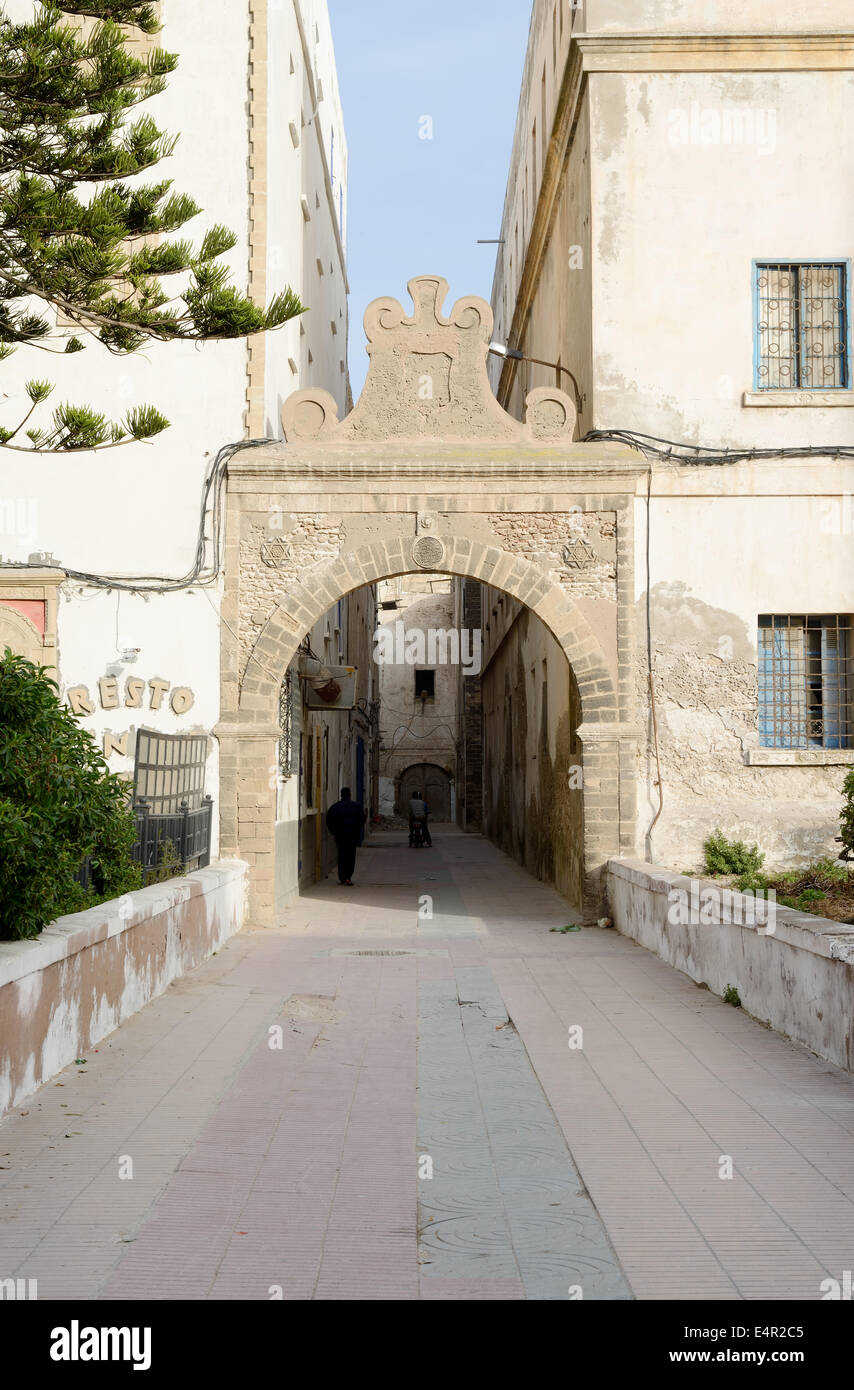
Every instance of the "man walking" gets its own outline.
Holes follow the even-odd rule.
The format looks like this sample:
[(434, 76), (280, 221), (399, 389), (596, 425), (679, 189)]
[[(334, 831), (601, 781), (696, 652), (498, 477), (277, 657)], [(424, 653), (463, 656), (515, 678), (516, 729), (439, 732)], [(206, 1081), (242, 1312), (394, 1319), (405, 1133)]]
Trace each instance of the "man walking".
[(346, 787), (341, 789), (341, 799), (328, 809), (326, 820), (327, 829), (336, 841), (338, 864), (338, 877), (341, 885), (352, 886), (357, 848), (361, 840), (367, 813), (352, 800), (350, 788)]

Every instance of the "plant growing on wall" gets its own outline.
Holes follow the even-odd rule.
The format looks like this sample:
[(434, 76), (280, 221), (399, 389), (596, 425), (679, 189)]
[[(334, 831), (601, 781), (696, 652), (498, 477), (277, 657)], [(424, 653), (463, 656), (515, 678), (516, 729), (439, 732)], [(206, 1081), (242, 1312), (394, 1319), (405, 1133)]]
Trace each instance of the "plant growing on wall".
[[(156, 47), (144, 58), (134, 56), (127, 44), (131, 28), (150, 36), (160, 30), (153, 4), (132, 0), (37, 0), (31, 20), (16, 23), (0, 10), (0, 360), (26, 344), (48, 352), (79, 353), (92, 338), (116, 355), (136, 352), (148, 341), (202, 341), (242, 337), (276, 328), (305, 309), (289, 288), (260, 308), (229, 283), (229, 271), (220, 258), (236, 244), (236, 236), (222, 225), (213, 226), (198, 244), (168, 238), (201, 211), (192, 198), (173, 189), (170, 178), (145, 183), (137, 177), (172, 153), (177, 139), (162, 132), (148, 112), (128, 120), (136, 107), (161, 93), (177, 64), (176, 56)], [(170, 423), (151, 404), (130, 409), (119, 423), (86, 406), (66, 403), (56, 406), (49, 421), (39, 424), (36, 411), (54, 391), (49, 379), (28, 380), (22, 418), (0, 425), (0, 446), (47, 452), (101, 448), (153, 437)], [(177, 275), (179, 291), (171, 296), (163, 285)]]
[[(141, 870), (130, 858), (136, 832), (125, 785), (109, 769), (93, 741), (60, 700), (57, 688), (44, 669), (6, 649), (0, 663), (0, 939), (32, 938), (57, 917), (127, 893), (141, 885)], [(76, 878), (85, 857), (91, 856), (92, 887), (83, 890)]]
[(847, 772), (843, 785), (844, 802), (840, 816), (841, 834), (840, 838), (845, 849), (850, 853), (854, 852), (854, 767)]
[(741, 840), (729, 840), (719, 828), (709, 835), (703, 844), (705, 871), (711, 875), (738, 875), (740, 889), (765, 887), (760, 871), (765, 857), (756, 844), (749, 846)]

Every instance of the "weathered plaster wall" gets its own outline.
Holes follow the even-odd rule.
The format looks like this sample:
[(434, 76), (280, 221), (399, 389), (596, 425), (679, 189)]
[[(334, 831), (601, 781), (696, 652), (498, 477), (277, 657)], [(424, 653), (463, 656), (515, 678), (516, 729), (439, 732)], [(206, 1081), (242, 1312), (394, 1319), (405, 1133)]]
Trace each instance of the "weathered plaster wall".
[[(593, 249), (593, 426), (641, 431), (675, 441), (734, 447), (850, 442), (854, 393), (836, 393), (848, 406), (832, 408), (810, 404), (755, 408), (745, 405), (744, 393), (754, 391), (752, 265), (755, 259), (799, 260), (848, 257), (851, 253), (850, 225), (854, 208), (854, 151), (849, 144), (837, 148), (836, 132), (850, 127), (854, 118), (854, 78), (850, 72), (594, 73), (590, 79), (592, 217), (596, 230)], [(733, 139), (723, 139), (723, 113), (732, 121)]]
[[(791, 9), (769, 6), (766, 0), (585, 0), (583, 7), (576, 12), (575, 31), (611, 33), (627, 32), (680, 33), (743, 33), (747, 32), (802, 33), (804, 29), (835, 32), (850, 27), (851, 12), (847, 0), (818, 0), (810, 6), (807, 24), (803, 12), (796, 7)], [(555, 0), (542, 0), (545, 9)]]
[(539, 878), (555, 884), (575, 905), (581, 905), (583, 877), (583, 791), (578, 777), (570, 778), (570, 767), (581, 767), (582, 759), (576, 731), (580, 722), (580, 707), (575, 683), (563, 652), (536, 616), (512, 599), (485, 587), (485, 608), (491, 629), (500, 624), (501, 637), (490, 631), (490, 653), (483, 677), (483, 832)]
[[(481, 831), (483, 807), (483, 691), (481, 673), (468, 675), (460, 668), (457, 685), (460, 728), (456, 806), (456, 819), (461, 828), (473, 832)], [(454, 616), (456, 627), (478, 635), (483, 649), (483, 597), (486, 588), (471, 579), (454, 578)]]
[[(505, 225), (505, 236), (512, 231), (512, 240), (498, 251), (493, 302), (497, 314), (496, 339), (532, 356), (568, 369), (560, 373), (536, 363), (519, 363), (507, 407), (518, 419), (523, 417), (526, 394), (537, 387), (555, 384), (575, 398), (575, 389), (567, 370), (575, 379), (581, 399), (577, 434), (580, 439), (592, 425), (592, 298), (593, 272), (591, 207), (589, 106), (585, 103), (580, 110), (578, 123), (568, 155), (550, 231), (539, 268), (536, 293), (519, 342), (510, 342), (515, 295), (521, 274), (519, 254), (524, 255), (533, 219), (530, 196), (525, 202), (526, 218), (520, 223), (523, 170), (517, 186), (513, 222)], [(490, 378), (497, 388), (503, 358), (490, 357)], [(516, 244), (516, 227), (519, 225), (520, 253), (509, 251)]]
[(245, 863), (223, 862), (167, 883), (151, 886), (116, 901), (53, 922), (35, 941), (0, 943), (0, 1113), (20, 1102), (76, 1058), (85, 1057), (90, 1049), (153, 998), (163, 993), (171, 982), (206, 959), (243, 926), (247, 883)]
[[(854, 156), (849, 147), (837, 158), (838, 131), (851, 125), (854, 79), (848, 0), (828, 0), (806, 12), (771, 10), (763, 1), (593, 0), (572, 13), (572, 43), (550, 0), (535, 0), (512, 155), (492, 300), (505, 342), (513, 324), (514, 347), (572, 368), (585, 397), (581, 428), (636, 431), (678, 443), (768, 451), (851, 443), (854, 391), (758, 393), (754, 390), (753, 260), (842, 260), (850, 258)], [(634, 677), (624, 692), (626, 719), (643, 727), (636, 767), (642, 789), (636, 849), (671, 863), (698, 864), (703, 840), (715, 825), (760, 843), (772, 862), (793, 862), (836, 851), (840, 787), (853, 752), (808, 749), (771, 759), (758, 750), (756, 632), (759, 614), (850, 614), (852, 468), (849, 460), (765, 458), (717, 469), (655, 465), (650, 580), (644, 570), (644, 502), (638, 500), (634, 594), (618, 610), (622, 656), (633, 646)], [(645, 833), (657, 810), (645, 651), (646, 589), (650, 587), (665, 806), (651, 842)], [(547, 380), (549, 369), (493, 359), (489, 370), (500, 396), (518, 416), (529, 385)], [(550, 160), (535, 159), (533, 121), (540, 131), (544, 72)], [(587, 250), (580, 269), (570, 254), (573, 242)], [(525, 260), (516, 253), (516, 222)]]
[[(709, 919), (701, 925), (676, 925), (667, 915), (679, 916), (668, 895), (675, 890), (690, 895), (692, 881), (683, 875), (653, 869), (641, 861), (615, 860), (608, 865), (608, 897), (615, 928), (720, 996), (730, 985), (736, 989), (743, 1007), (753, 1016), (847, 1070), (854, 1070), (854, 928), (777, 906), (773, 931), (738, 924), (738, 917), (747, 919), (742, 895), (734, 894), (734, 906), (703, 907), (703, 916)], [(716, 884), (697, 883), (698, 897), (707, 888), (720, 895)]]
[[(803, 485), (818, 495), (840, 483), (836, 467), (817, 463), (768, 469), (760, 495), (753, 495), (751, 465), (701, 471), (687, 483), (666, 469), (655, 477), (651, 507), (651, 620), (665, 810), (649, 844), (644, 836), (658, 806), (651, 741), (645, 739), (639, 751), (639, 783), (645, 790), (640, 811), (638, 849), (673, 867), (699, 867), (704, 839), (718, 824), (731, 836), (758, 842), (770, 865), (789, 865), (836, 853), (842, 782), (854, 759), (852, 750), (764, 750), (759, 747), (757, 688), (757, 635), (759, 614), (850, 613), (850, 536), (842, 525), (844, 498), (796, 495)], [(648, 709), (645, 575), (639, 566), (636, 594), (636, 696), (640, 710)], [(643, 557), (646, 546), (646, 504), (637, 502), (637, 553)], [(693, 488), (694, 496), (678, 496), (680, 486)]]
[[(415, 665), (384, 662), (377, 670), (380, 701), (380, 809), (387, 816), (400, 809), (401, 778), (410, 766), (427, 764), (442, 769), (454, 781), (457, 775), (459, 723), (457, 666), (426, 660)], [(381, 627), (395, 634), (397, 623), (403, 623), (404, 643), (409, 635), (423, 634), (426, 645), (428, 633), (455, 629), (452, 583), (448, 577), (408, 575), (379, 585), (379, 600), (398, 602), (397, 609), (380, 610)], [(433, 670), (436, 696), (423, 702), (415, 697), (415, 671)], [(443, 655), (437, 641), (437, 656)]]

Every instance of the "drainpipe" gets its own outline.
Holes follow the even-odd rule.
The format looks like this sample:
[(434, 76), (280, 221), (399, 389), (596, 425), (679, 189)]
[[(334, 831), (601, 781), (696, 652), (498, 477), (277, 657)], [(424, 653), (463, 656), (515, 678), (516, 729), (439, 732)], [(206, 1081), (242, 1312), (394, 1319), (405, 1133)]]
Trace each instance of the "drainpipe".
[(660, 762), (660, 755), (654, 682), (653, 651), (651, 624), (651, 501), (652, 463), (650, 463), (647, 476), (647, 488), (646, 507), (647, 515), (646, 538), (646, 597), (647, 631), (648, 683), (656, 768), (656, 780), (654, 784), (658, 788), (659, 798), (658, 809), (646, 832), (646, 853), (650, 862), (655, 863), (652, 845), (652, 832), (662, 814), (664, 802), (663, 786)]

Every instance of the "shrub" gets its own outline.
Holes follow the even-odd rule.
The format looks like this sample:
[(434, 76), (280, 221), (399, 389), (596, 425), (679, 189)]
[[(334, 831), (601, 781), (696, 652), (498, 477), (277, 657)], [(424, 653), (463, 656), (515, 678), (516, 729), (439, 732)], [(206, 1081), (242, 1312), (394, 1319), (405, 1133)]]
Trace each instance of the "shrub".
[(844, 848), (850, 852), (854, 852), (854, 768), (850, 768), (846, 776), (843, 785), (843, 794), (845, 798), (840, 816), (841, 832), (841, 838)]
[(703, 846), (706, 872), (713, 876), (722, 875), (736, 875), (745, 880), (744, 887), (762, 886), (759, 882), (760, 877), (759, 873), (765, 857), (755, 844), (749, 848), (743, 841), (729, 841), (720, 829), (716, 829), (706, 840)]
[[(5, 649), (0, 666), (0, 939), (34, 938), (54, 918), (114, 898), (141, 886), (141, 872), (130, 856), (136, 833), (125, 785), (109, 768), (90, 737), (60, 700), (57, 687), (44, 669)], [(85, 857), (91, 856), (91, 887), (84, 890), (76, 878)]]
[(186, 866), (181, 859), (176, 847), (171, 839), (164, 839), (160, 844), (156, 871), (147, 880), (149, 884), (161, 883), (177, 877), (185, 876), (187, 871)]

